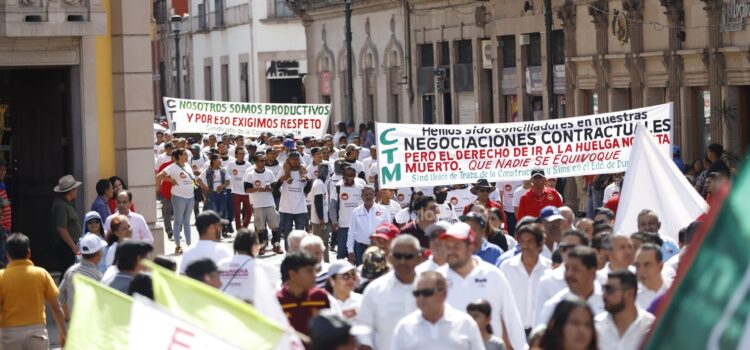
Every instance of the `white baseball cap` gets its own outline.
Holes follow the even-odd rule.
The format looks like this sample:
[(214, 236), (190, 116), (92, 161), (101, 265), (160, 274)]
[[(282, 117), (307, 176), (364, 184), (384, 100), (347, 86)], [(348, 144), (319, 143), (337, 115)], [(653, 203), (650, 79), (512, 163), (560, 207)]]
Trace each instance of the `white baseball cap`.
[(106, 246), (106, 242), (101, 238), (96, 235), (91, 233), (87, 233), (79, 242), (79, 247), (81, 254), (85, 254), (87, 255), (96, 253), (102, 250)]

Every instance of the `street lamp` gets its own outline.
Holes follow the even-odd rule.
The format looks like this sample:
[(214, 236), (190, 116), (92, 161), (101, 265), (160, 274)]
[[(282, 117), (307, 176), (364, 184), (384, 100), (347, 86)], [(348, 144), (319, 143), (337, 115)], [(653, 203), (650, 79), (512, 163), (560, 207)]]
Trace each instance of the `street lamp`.
[(174, 15), (176, 16), (171, 16), (170, 21), (171, 33), (173, 34), (175, 43), (175, 66), (176, 72), (175, 95), (177, 98), (181, 97), (181, 75), (180, 62), (181, 60), (179, 44), (179, 33), (180, 33), (182, 17)]
[(348, 120), (353, 123), (354, 119), (353, 94), (353, 80), (352, 47), (352, 32), (351, 28), (352, 0), (344, 0), (345, 10), (344, 8), (345, 20), (345, 35), (347, 59), (347, 77), (346, 75), (347, 83), (347, 107), (349, 111)]

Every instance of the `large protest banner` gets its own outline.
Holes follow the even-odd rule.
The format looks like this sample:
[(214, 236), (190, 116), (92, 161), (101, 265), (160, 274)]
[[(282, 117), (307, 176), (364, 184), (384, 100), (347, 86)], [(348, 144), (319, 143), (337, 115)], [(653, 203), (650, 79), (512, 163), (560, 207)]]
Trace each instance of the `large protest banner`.
[(376, 127), (378, 144), (379, 176), (381, 187), (432, 186), (465, 183), (473, 183), (480, 178), (495, 181), (524, 180), (529, 178), (531, 168), (543, 168), (548, 177), (564, 177), (622, 172), (626, 170), (637, 124), (641, 122), (654, 136), (660, 145), (659, 149), (669, 155), (672, 136), (672, 103), (637, 109), (564, 119), (497, 124), (432, 125), (378, 123)]
[(292, 134), (296, 137), (311, 136), (321, 138), (328, 126), (330, 110), (330, 105), (324, 104), (282, 104), (246, 103), (193, 100), (164, 97), (163, 101), (170, 126), (174, 132), (195, 133), (225, 133), (249, 136), (258, 136), (264, 132), (270, 132), (276, 135), (281, 134)]

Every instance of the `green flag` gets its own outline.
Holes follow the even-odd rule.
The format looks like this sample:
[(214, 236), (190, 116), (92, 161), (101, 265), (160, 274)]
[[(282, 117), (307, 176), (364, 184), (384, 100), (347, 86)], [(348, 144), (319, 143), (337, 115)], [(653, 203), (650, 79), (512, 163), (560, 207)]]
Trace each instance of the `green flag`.
[(227, 342), (244, 349), (274, 349), (281, 339), (284, 330), (260, 314), (250, 305), (205, 284), (186, 277), (177, 275), (173, 272), (162, 268), (150, 262), (145, 262), (153, 271), (153, 285), (155, 301), (169, 310), (174, 314), (208, 331), (221, 337)]
[(687, 270), (681, 273), (681, 279), (671, 292), (671, 298), (663, 300), (667, 308), (659, 319), (645, 349), (750, 349), (750, 249), (750, 216), (747, 212), (747, 204), (750, 197), (750, 171), (736, 178), (732, 190), (720, 207), (712, 208), (711, 218), (706, 224), (714, 223), (703, 235), (698, 236), (681, 263), (686, 263)]
[(130, 325), (131, 307), (133, 302), (132, 298), (89, 278), (77, 274), (73, 276), (74, 290), (74, 304), (65, 349), (72, 350), (79, 349), (83, 350), (96, 349), (125, 350), (129, 349), (128, 342)]

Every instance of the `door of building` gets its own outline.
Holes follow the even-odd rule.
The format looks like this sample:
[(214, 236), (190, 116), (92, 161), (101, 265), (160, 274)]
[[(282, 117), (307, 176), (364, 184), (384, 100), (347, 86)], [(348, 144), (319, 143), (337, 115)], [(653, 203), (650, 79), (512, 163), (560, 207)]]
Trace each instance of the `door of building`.
[(53, 189), (61, 175), (73, 173), (72, 157), (69, 135), (71, 115), (70, 99), (70, 68), (40, 68), (38, 69), (0, 69), (0, 103), (5, 111), (2, 120), (2, 156), (8, 163), (8, 177), (7, 186), (10, 193), (13, 212), (13, 231), (26, 234), (31, 240), (34, 263), (54, 270), (52, 223), (50, 217), (50, 207), (55, 194)]

